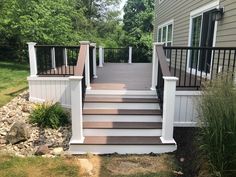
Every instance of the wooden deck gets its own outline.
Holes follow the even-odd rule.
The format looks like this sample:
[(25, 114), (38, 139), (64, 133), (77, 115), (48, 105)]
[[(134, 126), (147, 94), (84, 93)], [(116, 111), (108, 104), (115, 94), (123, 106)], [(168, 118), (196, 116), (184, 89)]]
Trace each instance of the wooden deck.
[[(98, 78), (92, 80), (91, 86), (93, 90), (150, 90), (151, 86), (152, 72), (152, 63), (134, 63), (130, 64), (126, 63), (105, 63), (103, 68), (97, 67), (97, 74)], [(171, 67), (171, 76), (177, 75), (175, 77), (182, 78), (177, 81), (176, 85), (178, 90), (197, 90), (201, 84), (199, 76), (195, 76), (195, 73), (192, 74), (178, 70), (174, 71)], [(73, 66), (64, 67), (66, 66), (57, 67), (56, 69), (50, 69), (39, 74), (39, 76), (48, 77), (57, 77), (74, 75), (77, 68)], [(205, 79), (202, 79), (203, 83)]]
[(101, 68), (97, 67), (97, 72), (98, 78), (93, 80), (91, 84), (92, 89), (97, 90), (101, 89), (102, 90), (150, 90), (151, 85), (152, 65), (151, 63), (134, 63), (130, 64), (124, 63), (105, 63), (103, 67)]

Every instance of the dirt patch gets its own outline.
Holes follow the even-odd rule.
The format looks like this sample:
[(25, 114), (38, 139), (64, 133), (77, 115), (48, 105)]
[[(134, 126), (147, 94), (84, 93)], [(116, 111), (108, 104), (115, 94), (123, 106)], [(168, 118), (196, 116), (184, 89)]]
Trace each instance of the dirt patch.
[(178, 147), (177, 151), (175, 152), (174, 153), (177, 161), (180, 168), (183, 173), (182, 177), (199, 177), (202, 175), (199, 176), (199, 153), (198, 146), (196, 140), (197, 140), (197, 136), (198, 128), (175, 128), (174, 131), (174, 139), (176, 140)]
[(171, 173), (175, 169), (173, 161), (173, 156), (165, 154), (156, 156), (144, 155), (140, 155), (142, 156), (135, 155), (119, 156), (109, 157), (104, 157), (104, 165), (103, 169), (108, 171), (110, 174), (114, 176), (119, 175), (132, 175), (141, 174), (156, 173), (156, 174), (164, 172)]

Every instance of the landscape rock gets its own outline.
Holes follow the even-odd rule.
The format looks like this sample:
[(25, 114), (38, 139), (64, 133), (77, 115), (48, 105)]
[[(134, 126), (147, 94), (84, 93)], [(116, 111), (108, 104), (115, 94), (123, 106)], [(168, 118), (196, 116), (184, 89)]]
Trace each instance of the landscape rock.
[(6, 139), (9, 143), (14, 144), (18, 143), (19, 142), (27, 140), (29, 136), (28, 130), (26, 124), (21, 122), (15, 122), (6, 136)]
[(59, 155), (63, 154), (64, 151), (62, 147), (56, 147), (58, 148), (54, 148), (52, 152), (53, 155)]
[[(29, 101), (28, 96), (28, 91), (25, 91), (18, 96), (14, 98), (8, 103), (4, 106), (0, 108), (0, 151), (21, 156), (33, 156), (40, 146), (45, 144), (51, 149), (58, 147), (62, 147), (62, 155), (64, 155), (63, 149), (66, 151), (69, 147), (69, 142), (71, 135), (71, 125), (65, 126), (58, 129), (54, 129), (48, 128), (43, 129), (39, 127), (35, 124), (29, 124), (29, 116), (32, 111), (34, 107), (34, 103)], [(7, 143), (7, 137), (12, 127), (15, 122), (20, 122), (26, 125), (27, 129), (30, 134), (30, 137), (24, 141), (19, 142), (15, 144)], [(54, 157), (54, 155), (50, 154), (45, 154), (44, 157)]]
[(41, 147), (40, 145), (35, 153), (35, 155), (44, 155), (49, 153), (50, 151), (47, 145), (41, 145)]

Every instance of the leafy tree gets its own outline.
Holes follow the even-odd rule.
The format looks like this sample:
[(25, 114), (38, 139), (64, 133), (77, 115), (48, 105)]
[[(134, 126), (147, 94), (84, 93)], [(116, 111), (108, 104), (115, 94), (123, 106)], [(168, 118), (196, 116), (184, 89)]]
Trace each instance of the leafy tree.
[[(11, 57), (24, 59), (22, 57), (27, 53), (26, 46), (26, 42), (33, 41), (43, 44), (78, 44), (80, 40), (89, 40), (94, 42), (106, 44), (108, 40), (114, 41), (113, 46), (117, 43), (113, 38), (115, 33), (120, 30), (120, 23), (118, 18), (119, 13), (116, 8), (112, 8), (113, 6), (118, 4), (120, 0), (56, 0), (46, 0), (42, 1), (36, 0), (0, 0), (0, 35), (2, 43), (10, 45), (10, 54), (14, 53), (16, 55)], [(101, 38), (105, 37), (105, 39)]]
[(123, 21), (124, 25), (123, 28), (126, 33), (126, 37), (123, 39), (125, 44), (131, 45), (137, 48), (136, 55), (136, 60), (137, 60), (141, 62), (150, 60), (151, 56), (152, 39), (153, 23), (154, 1), (155, 0), (128, 0), (124, 8), (124, 17)]

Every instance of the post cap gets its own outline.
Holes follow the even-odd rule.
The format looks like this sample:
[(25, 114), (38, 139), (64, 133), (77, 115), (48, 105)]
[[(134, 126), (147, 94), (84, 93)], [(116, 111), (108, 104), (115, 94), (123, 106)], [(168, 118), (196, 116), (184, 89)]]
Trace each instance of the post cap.
[(34, 42), (27, 42), (28, 45), (36, 45), (38, 43)]
[(70, 75), (69, 80), (82, 80), (83, 78), (83, 76), (71, 76)]
[(90, 42), (88, 41), (80, 41), (80, 44), (83, 45), (90, 44)]
[(168, 77), (170, 76), (166, 77), (164, 75), (163, 79), (169, 81), (176, 81), (180, 79), (176, 77), (170, 77), (172, 76)]
[(162, 46), (164, 45), (164, 43), (158, 42), (154, 42), (153, 45)]

